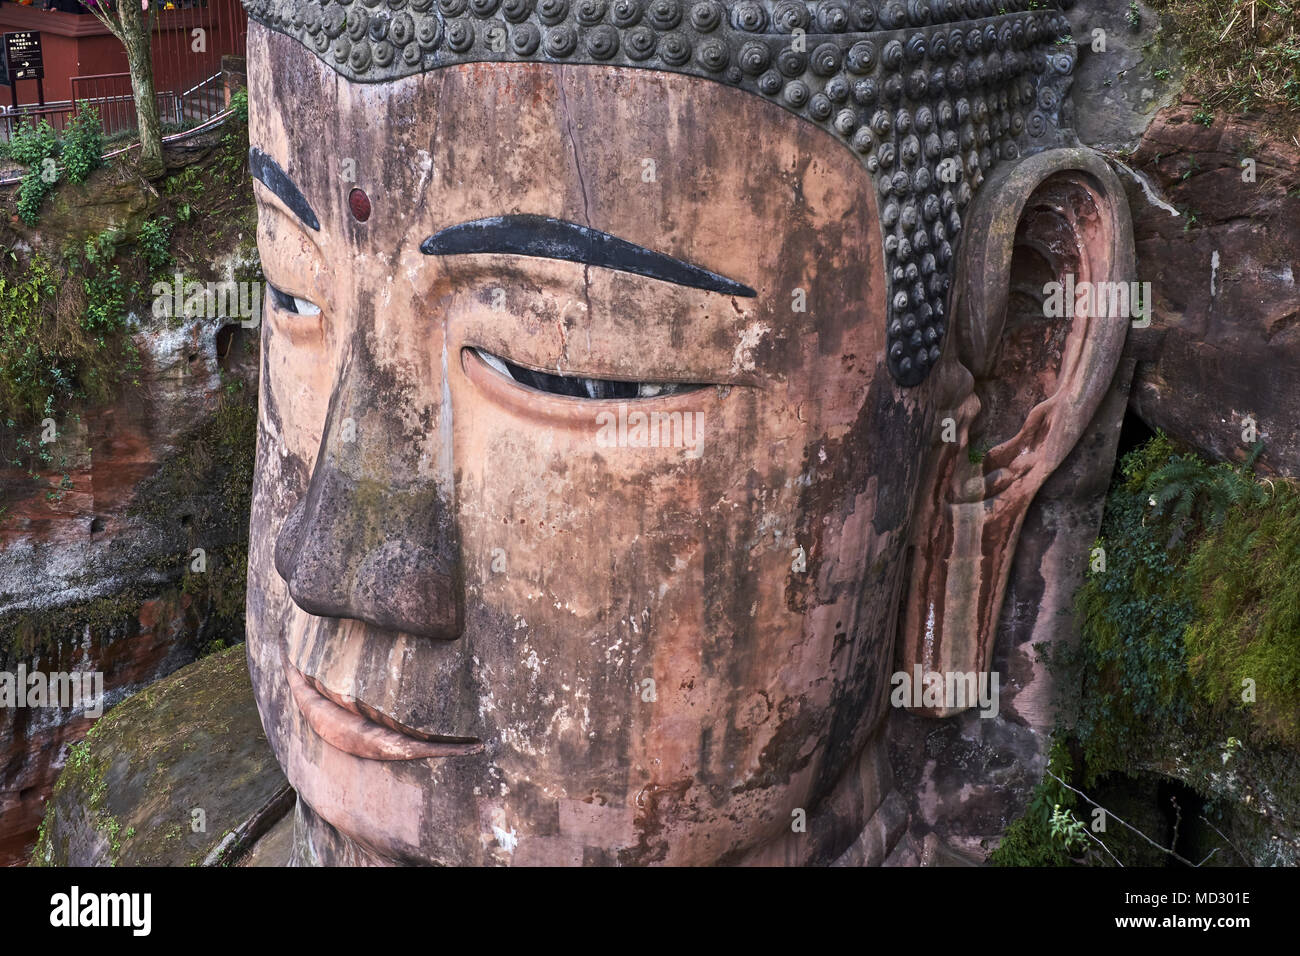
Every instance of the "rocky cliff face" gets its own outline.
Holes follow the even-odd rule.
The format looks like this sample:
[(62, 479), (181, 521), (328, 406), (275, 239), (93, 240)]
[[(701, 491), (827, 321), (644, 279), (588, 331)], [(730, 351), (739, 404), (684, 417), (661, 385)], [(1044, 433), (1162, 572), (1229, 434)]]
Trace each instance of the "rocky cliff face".
[(1158, 111), (1176, 101), (1185, 75), (1180, 53), (1173, 39), (1173, 23), (1145, 0), (1089, 0), (1074, 6), (1067, 14), (1078, 46), (1079, 56), (1073, 89), (1076, 103), (1075, 129), (1082, 142), (1099, 147), (1115, 147), (1136, 144)]
[[(169, 318), (152, 315), (149, 281), (174, 271), (199, 280), (231, 278), (252, 267), (251, 196), (246, 188), (227, 194), (207, 217), (196, 211), (204, 190), (217, 184), (216, 164), (229, 161), (219, 134), (170, 154), (171, 177), (154, 187), (124, 186), (106, 169), (83, 188), (61, 187), (34, 230), (14, 220), (0, 224), (0, 238), (15, 254), (10, 283), (25, 278), (24, 267), (43, 255), (48, 262), (108, 231), (128, 242), (147, 220), (177, 224), (170, 241), (174, 262), (143, 273), (124, 328), (135, 354), (109, 401), (92, 401), (70, 389), (33, 416), (0, 407), (0, 673), (102, 671), (105, 709), (192, 660), (204, 649), (242, 639), (247, 507), (254, 443), (257, 330), (220, 315)], [(68, 753), (93, 722), (82, 707), (0, 707), (0, 865), (22, 862), (30, 852), (50, 789)], [(58, 297), (82, 279), (68, 271)], [(130, 276), (129, 250), (113, 260)], [(0, 204), (12, 209), (11, 190), (4, 190)], [(196, 548), (204, 554), (198, 571)]]
[[(212, 641), (237, 639), (242, 632), (242, 552), (246, 538), (246, 506), (230, 508), (221, 482), (241, 451), (250, 454), (252, 410), (245, 396), (228, 397), (219, 378), (215, 331), (223, 323), (202, 319), (166, 336), (144, 331), (135, 336), (144, 359), (139, 386), (108, 409), (85, 409), (52, 446), (75, 463), (67, 470), (31, 476), (12, 468), (0, 469), (0, 487), (6, 507), (0, 536), (0, 671), (103, 671), (107, 708), (188, 662)], [(33, 842), (46, 796), (70, 744), (83, 736), (91, 721), (67, 709), (0, 708), (0, 863), (24, 859)], [(207, 578), (191, 571), (193, 549), (204, 548)], [(167, 479), (191, 477), (196, 487), (185, 487)], [(70, 485), (61, 495), (50, 489)]]
[[(1265, 444), (1258, 466), (1263, 473), (1300, 475), (1300, 418), (1293, 407), (1300, 364), (1300, 122), (1295, 111), (1275, 105), (1287, 93), (1277, 76), (1295, 70), (1283, 38), (1294, 28), (1294, 15), (1265, 4), (1215, 26), (1196, 17), (1192, 3), (1093, 0), (1075, 5), (1069, 14), (1080, 57), (1073, 88), (1077, 131), (1082, 141), (1108, 153), (1129, 187), (1138, 257), (1138, 280), (1153, 284), (1153, 329), (1143, 335), (1131, 407), (1151, 428), (1161, 428), (1210, 458), (1241, 461), (1258, 438)], [(1184, 46), (1202, 61), (1190, 71), (1182, 62)], [(1255, 422), (1256, 439), (1242, 438), (1249, 418)], [(1254, 111), (1245, 116), (1235, 107), (1248, 100)], [(1204, 100), (1179, 94), (1185, 88), (1206, 96)], [(1205, 15), (1221, 12), (1206, 3)]]
[[(68, 623), (59, 629), (60, 640), (25, 655), (22, 651), (7, 653), (4, 670), (15, 671), (20, 664), (29, 673), (101, 671), (104, 675), (104, 706), (105, 710), (195, 657), (195, 635), (203, 623), (193, 601), (184, 597), (145, 600), (132, 612), (128, 602), (109, 599), (76, 609), (53, 612)], [(0, 711), (0, 837), (0, 863), (11, 864), (26, 860), (45, 809), (45, 800), (72, 744), (80, 740), (95, 722), (83, 706), (68, 710), (52, 708), (6, 708)], [(85, 613), (84, 623), (72, 618)], [(96, 613), (103, 615), (99, 621), (92, 620)]]
[[(256, 385), (256, 332), (220, 318), (157, 324), (146, 319), (134, 336), (142, 360), (137, 382), (107, 405), (59, 408), (53, 466), (36, 472), (0, 465), (0, 669), (103, 670), (109, 706), (181, 666), (217, 639), (231, 639), (242, 616), (242, 555), (248, 507), (238, 496), (251, 448), (249, 402)], [(1144, 420), (1213, 458), (1241, 461), (1252, 445), (1243, 435), (1249, 417), (1265, 446), (1258, 466), (1267, 473), (1300, 476), (1300, 416), (1293, 407), (1300, 373), (1300, 128), (1293, 115), (1214, 116), (1194, 100), (1179, 101), (1178, 51), (1160, 37), (1161, 15), (1145, 3), (1099, 0), (1078, 5), (1069, 13), (1082, 49), (1074, 93), (1080, 138), (1109, 152), (1130, 188), (1140, 280), (1153, 283), (1153, 330), (1135, 338), (1133, 392), (1117, 396)], [(1086, 446), (1046, 488), (1026, 524), (1005, 604), (994, 666), (1004, 675), (1005, 712), (993, 722), (969, 714), (939, 722), (899, 713), (889, 739), (901, 791), (911, 795), (913, 862), (976, 860), (1020, 810), (1041, 773), (1051, 721), (1051, 683), (1033, 646), (1040, 640), (1073, 640), (1069, 619), (1043, 609), (1068, 606), (1070, 596), (1053, 594), (1054, 582), (1077, 571), (1095, 532), (1103, 489), (1095, 483), (1100, 458), (1113, 453), (1115, 408)], [(0, 864), (25, 859), (54, 779), (93, 720), (78, 711), (0, 709)], [(22, 250), (120, 226), (135, 228), (174, 199), (116, 183), (52, 208), (38, 235), (0, 224), (3, 245)], [(78, 799), (69, 789), (61, 819), (69, 836), (54, 840), (55, 861), (102, 862), (111, 847), (89, 808), (94, 779)], [(208, 274), (234, 274), (238, 247), (250, 237), (231, 219), (209, 218), (196, 229), (218, 259), (202, 268)], [(154, 847), (124, 843), (124, 860), (160, 861)], [(131, 763), (131, 790), (140, 804), (149, 776)], [(206, 577), (190, 572), (190, 554), (202, 546), (208, 555)], [(1155, 769), (1212, 790), (1181, 766)], [(1089, 42), (1097, 28), (1107, 32), (1108, 52), (1093, 52)], [(199, 848), (177, 845), (174, 863), (192, 859)], [(231, 714), (257, 717), (231, 694)]]
[(1293, 115), (1217, 116), (1209, 126), (1197, 121), (1200, 106), (1192, 100), (1159, 112), (1130, 161), (1150, 182), (1150, 191), (1135, 187), (1132, 202), (1140, 279), (1153, 283), (1153, 326), (1163, 333), (1153, 358), (1138, 365), (1132, 405), (1144, 421), (1194, 446), (1203, 455), (1222, 460), (1244, 460), (1254, 442), (1243, 436), (1251, 419), (1264, 446), (1258, 467), (1266, 473), (1300, 476), (1300, 286), (1300, 124)]

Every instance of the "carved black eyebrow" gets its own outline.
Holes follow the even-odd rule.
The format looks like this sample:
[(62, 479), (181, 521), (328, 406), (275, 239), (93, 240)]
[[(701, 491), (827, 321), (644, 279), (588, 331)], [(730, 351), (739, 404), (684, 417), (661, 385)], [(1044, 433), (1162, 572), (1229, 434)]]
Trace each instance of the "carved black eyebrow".
[(533, 214), (518, 214), (464, 222), (444, 229), (424, 240), (420, 248), (424, 254), (437, 256), (489, 253), (509, 254), (563, 260), (603, 267), (704, 290), (745, 297), (756, 297), (756, 292), (748, 286), (665, 254), (653, 251), (606, 233), (571, 222)]
[(309, 227), (316, 231), (320, 230), (319, 221), (314, 211), (302, 193), (285, 172), (273, 159), (256, 147), (249, 149), (249, 160), (251, 175), (260, 181)]

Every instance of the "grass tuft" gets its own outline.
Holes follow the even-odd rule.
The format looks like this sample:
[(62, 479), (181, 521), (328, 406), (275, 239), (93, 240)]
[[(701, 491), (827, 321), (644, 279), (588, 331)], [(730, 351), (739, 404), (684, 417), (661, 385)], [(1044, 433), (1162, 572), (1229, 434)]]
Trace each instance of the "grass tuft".
[(1300, 111), (1300, 0), (1151, 0), (1152, 5), (1170, 19), (1187, 65), (1187, 92), (1199, 97), (1207, 107), (1245, 112), (1279, 105)]

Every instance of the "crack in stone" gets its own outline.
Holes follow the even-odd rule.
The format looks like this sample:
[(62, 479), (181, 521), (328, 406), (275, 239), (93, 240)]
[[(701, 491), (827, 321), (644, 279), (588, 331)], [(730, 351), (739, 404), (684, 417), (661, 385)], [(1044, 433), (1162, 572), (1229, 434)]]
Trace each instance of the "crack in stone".
[[(592, 227), (588, 193), (581, 165), (577, 140), (574, 130), (572, 117), (569, 107), (565, 85), (565, 72), (561, 69), (557, 84), (561, 111), (564, 117), (566, 131), (571, 147), (575, 169), (583, 202), (584, 226)], [(591, 316), (590, 297), (590, 266), (583, 263), (583, 295), (587, 319)], [(557, 364), (557, 373), (562, 373), (561, 367), (567, 359), (567, 336), (562, 336), (562, 348), (560, 360)]]

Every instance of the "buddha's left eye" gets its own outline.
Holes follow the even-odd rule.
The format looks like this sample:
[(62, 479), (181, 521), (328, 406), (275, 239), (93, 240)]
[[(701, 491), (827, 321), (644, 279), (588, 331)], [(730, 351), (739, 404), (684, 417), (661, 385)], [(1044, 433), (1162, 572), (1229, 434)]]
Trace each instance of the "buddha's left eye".
[(554, 374), (522, 367), (476, 347), (475, 354), (496, 371), (525, 387), (556, 395), (588, 399), (621, 399), (652, 398), (683, 393), (705, 388), (708, 384), (623, 381)]
[(287, 294), (269, 283), (267, 283), (267, 287), (276, 306), (286, 312), (308, 315), (320, 314), (319, 307), (305, 299)]

